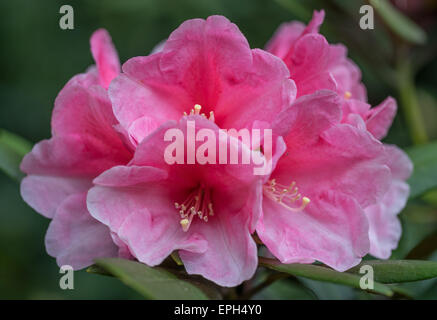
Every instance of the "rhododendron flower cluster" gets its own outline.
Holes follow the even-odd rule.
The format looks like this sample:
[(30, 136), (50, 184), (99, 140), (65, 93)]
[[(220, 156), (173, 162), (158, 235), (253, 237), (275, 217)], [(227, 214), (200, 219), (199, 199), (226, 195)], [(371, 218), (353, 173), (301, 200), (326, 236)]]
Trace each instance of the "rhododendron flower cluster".
[[(396, 101), (390, 97), (373, 109), (368, 103), (359, 68), (347, 57), (345, 46), (329, 44), (318, 31), (325, 13), (316, 11), (308, 27), (296, 21), (282, 25), (264, 50), (251, 48), (237, 26), (221, 15), (185, 21), (150, 55), (131, 58), (120, 67), (116, 52), (106, 31), (98, 29), (91, 38), (91, 50), (97, 66), (69, 80), (56, 99), (52, 120), (52, 137), (37, 144), (23, 160), (21, 168), (28, 176), (22, 180), (21, 191), (24, 200), (38, 212), (52, 220), (46, 236), (46, 251), (56, 258), (59, 265), (69, 264), (78, 269), (91, 265), (96, 258), (117, 256), (137, 260), (150, 266), (159, 265), (176, 250), (188, 274), (198, 274), (223, 286), (235, 286), (254, 276), (258, 263), (259, 248), (254, 239), (255, 233), (271, 254), (284, 263), (311, 263), (319, 261), (339, 271), (354, 267), (368, 253), (380, 258), (388, 258), (400, 238), (401, 230), (397, 215), (404, 206), (410, 190), (405, 182), (412, 170), (412, 163), (399, 148), (379, 142), (387, 133), (396, 112)], [(214, 163), (166, 163), (164, 156), (169, 143), (165, 132), (176, 129), (187, 137), (187, 122), (195, 123), (196, 133), (207, 129), (218, 135), (213, 146), (224, 146), (242, 156), (255, 154), (271, 164), (271, 170), (260, 175), (254, 175), (254, 164), (233, 164), (210, 154)], [(264, 139), (249, 145), (237, 136), (218, 134), (223, 129), (255, 129), (270, 129), (273, 135), (273, 153), (268, 155)], [(202, 147), (202, 141), (191, 141), (195, 151)]]

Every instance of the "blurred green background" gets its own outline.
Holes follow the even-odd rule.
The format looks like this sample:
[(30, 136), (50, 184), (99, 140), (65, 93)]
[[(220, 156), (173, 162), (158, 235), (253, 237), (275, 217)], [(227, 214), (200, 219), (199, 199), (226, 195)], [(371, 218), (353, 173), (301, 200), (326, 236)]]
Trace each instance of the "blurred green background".
[[(186, 19), (222, 14), (238, 25), (247, 38), (252, 47), (263, 47), (281, 22), (297, 19), (308, 22), (313, 9), (326, 9), (326, 19), (321, 31), (331, 43), (343, 41), (349, 48), (349, 55), (362, 69), (364, 82), (368, 90), (369, 102), (375, 106), (389, 94), (399, 99), (398, 75), (396, 69), (399, 54), (413, 69), (411, 77), (427, 138), (434, 141), (437, 137), (437, 67), (436, 50), (437, 46), (436, 9), (435, 1), (424, 1), (422, 7), (404, 5), (422, 1), (398, 1), (400, 8), (418, 22), (428, 34), (427, 43), (418, 45), (405, 44), (378, 20), (374, 30), (360, 30), (358, 22), (360, 18), (359, 7), (365, 2), (357, 0), (307, 1), (283, 0), (278, 1), (260, 0), (146, 0), (66, 1), (2, 0), (0, 6), (0, 67), (0, 127), (34, 142), (50, 137), (50, 117), (56, 95), (72, 76), (83, 71), (93, 63), (89, 48), (89, 38), (93, 31), (102, 26), (110, 32), (122, 62), (133, 56), (146, 55)], [(45, 254), (44, 239), (49, 220), (37, 214), (21, 200), (18, 183), (0, 172), (0, 299), (88, 299), (97, 298), (118, 299), (141, 298), (136, 293), (112, 278), (89, 274), (84, 271), (75, 272), (75, 289), (62, 291), (58, 284), (61, 275), (54, 259)], [(412, 257), (437, 260), (434, 250), (437, 242), (437, 197), (431, 193), (418, 200), (411, 201), (402, 214), (404, 233), (400, 246), (393, 256), (397, 258)], [(307, 290), (283, 279), (259, 294), (258, 298), (318, 298), (322, 299), (375, 298), (348, 288), (301, 279)], [(404, 111), (401, 107), (386, 141), (406, 148), (413, 144)], [(437, 298), (437, 281), (431, 280), (404, 286), (418, 298)], [(61, 30), (59, 26), (59, 9), (64, 3), (74, 7), (74, 30)], [(430, 246), (421, 241), (428, 237), (435, 244)]]

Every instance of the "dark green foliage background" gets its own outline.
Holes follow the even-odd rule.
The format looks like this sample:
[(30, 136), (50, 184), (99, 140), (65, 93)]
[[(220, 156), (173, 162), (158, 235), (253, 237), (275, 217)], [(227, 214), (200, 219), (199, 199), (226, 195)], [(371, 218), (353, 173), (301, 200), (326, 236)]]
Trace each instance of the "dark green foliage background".
[[(96, 28), (104, 27), (110, 32), (122, 62), (133, 56), (146, 55), (173, 30), (186, 19), (198, 17), (204, 18), (213, 14), (222, 14), (238, 25), (253, 47), (263, 47), (281, 22), (304, 17), (314, 9), (326, 9), (327, 18), (322, 30), (331, 42), (344, 42), (349, 46), (351, 57), (362, 67), (364, 81), (367, 86), (370, 103), (377, 104), (388, 95), (397, 96), (392, 82), (383, 79), (384, 68), (391, 60), (394, 53), (385, 29), (379, 24), (374, 31), (364, 31), (358, 28), (360, 1), (301, 1), (309, 12), (292, 12), (279, 3), (291, 3), (295, 1), (241, 0), (115, 0), (97, 1), (1, 0), (0, 7), (0, 127), (22, 136), (33, 143), (50, 136), (50, 117), (56, 95), (72, 76), (83, 71), (93, 63), (89, 48), (89, 37)], [(81, 271), (75, 273), (75, 290), (62, 291), (57, 284), (61, 275), (55, 261), (45, 253), (44, 238), (49, 220), (37, 214), (22, 201), (17, 183), (0, 172), (0, 298), (40, 299), (141, 298), (138, 294), (123, 285), (114, 278), (98, 276)], [(431, 53), (421, 65), (416, 78), (421, 110), (425, 114), (426, 128), (430, 139), (437, 139), (437, 97), (436, 86), (437, 62), (434, 56), (437, 30), (435, 26), (428, 30), (429, 37), (427, 45), (417, 47), (417, 55), (411, 56), (414, 60)], [(402, 215), (405, 232), (399, 248), (393, 255), (401, 259), (425, 237), (436, 233), (437, 214), (435, 196), (430, 195), (430, 201), (418, 200), (412, 202)], [(336, 285), (307, 280), (302, 280), (306, 288), (283, 279), (261, 293), (258, 298), (319, 298), (323, 299), (370, 298), (374, 296)], [(412, 144), (400, 111), (386, 141), (407, 147)], [(406, 286), (419, 298), (437, 298), (437, 281), (430, 280)], [(74, 7), (75, 30), (60, 30), (59, 25), (59, 7), (68, 3)], [(437, 260), (427, 253), (426, 258)]]

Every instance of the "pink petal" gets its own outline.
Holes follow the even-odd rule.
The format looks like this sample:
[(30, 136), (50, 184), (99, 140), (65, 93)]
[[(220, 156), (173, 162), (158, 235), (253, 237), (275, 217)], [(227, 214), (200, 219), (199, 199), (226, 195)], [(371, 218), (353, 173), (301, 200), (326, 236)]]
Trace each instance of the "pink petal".
[(321, 133), (334, 125), (339, 123), (341, 116), (340, 100), (337, 94), (331, 91), (322, 90), (313, 94), (304, 96), (295, 101), (292, 106), (280, 113), (273, 125), (273, 129), (277, 134), (286, 136), (287, 149), (293, 150), (293, 148), (300, 147), (314, 143), (318, 140)]
[(225, 202), (220, 205), (216, 216), (207, 223), (200, 223), (192, 225), (193, 232), (203, 238), (207, 243), (205, 252), (196, 252), (184, 250), (180, 250), (179, 254), (185, 266), (187, 273), (192, 274), (199, 274), (208, 279), (213, 281), (221, 286), (230, 287), (236, 286), (253, 277), (257, 267), (257, 247), (250, 234), (248, 226), (243, 215), (236, 212), (230, 212), (226, 208)]
[(55, 257), (59, 266), (66, 265), (70, 265), (76, 270), (92, 265), (95, 259), (105, 257), (116, 257), (118, 250), (112, 239), (108, 228), (91, 217), (86, 208), (86, 193), (72, 195), (65, 200), (58, 209), (48, 229), (45, 240), (47, 251), (51, 256)]
[(391, 171), (393, 179), (403, 180), (407, 180), (412, 173), (413, 169), (413, 164), (412, 162), (404, 151), (394, 145), (389, 145), (385, 144), (385, 150), (388, 155), (388, 165)]
[(270, 124), (276, 117), (278, 113), (287, 108), (292, 104), (296, 97), (297, 91), (294, 81), (288, 79), (289, 75), (287, 68), (281, 60), (274, 56), (264, 51), (257, 49), (252, 50), (253, 58), (252, 69), (247, 74), (246, 78), (241, 83), (235, 84), (223, 85), (222, 89), (223, 91), (217, 104), (214, 111), (217, 124), (223, 128), (250, 128), (255, 121), (263, 121)]
[[(168, 207), (175, 213), (174, 204), (175, 200), (171, 198), (171, 193), (157, 180), (159, 169), (153, 168), (143, 168), (139, 171), (137, 167), (115, 167), (96, 179), (96, 183), (100, 181), (106, 186), (96, 186), (90, 189), (88, 193), (87, 202), (88, 209), (93, 217), (110, 227), (111, 231), (117, 233), (121, 225), (128, 216), (133, 212), (140, 211), (144, 208), (150, 208), (152, 205), (159, 212), (165, 209), (165, 207), (160, 208), (160, 203), (168, 202)], [(120, 187), (110, 187), (115, 185), (117, 181), (114, 180), (123, 176), (128, 177), (128, 181), (118, 180)], [(141, 178), (133, 176), (139, 172), (141, 173)], [(140, 178), (142, 181), (140, 187), (135, 187), (139, 182)], [(134, 182), (133, 187), (129, 186), (129, 182)]]
[(127, 163), (131, 157), (129, 152), (124, 146), (121, 150), (108, 146), (92, 136), (88, 136), (68, 135), (69, 136), (56, 136), (48, 140), (44, 140), (35, 145), (30, 153), (25, 156), (21, 164), (21, 170), (28, 174), (84, 177), (93, 178), (105, 170), (119, 164)]
[(369, 115), (366, 124), (368, 131), (370, 132), (379, 140), (385, 137), (391, 125), (396, 114), (397, 108), (396, 102), (393, 98), (389, 97), (376, 107), (370, 109)]
[(90, 40), (91, 50), (94, 59), (96, 63), (99, 74), (101, 86), (107, 89), (110, 83), (120, 72), (120, 64), (118, 56), (109, 34), (105, 29), (99, 29), (93, 33)]
[(352, 198), (338, 193), (328, 192), (312, 200), (303, 212), (291, 212), (276, 202), (265, 197), (263, 203), (263, 215), (257, 227), (257, 234), (273, 255), (284, 263), (311, 263), (318, 260), (339, 271), (344, 271), (359, 263), (361, 259), (369, 250), (368, 225), (362, 209)]
[(281, 24), (280, 26), (266, 46), (266, 50), (270, 52), (283, 59), (293, 51), (295, 42), (301, 37), (305, 35), (305, 34), (318, 33), (320, 27), (323, 22), (325, 14), (323, 10), (319, 11), (313, 11), (313, 17), (307, 27), (303, 23), (296, 21)]
[(325, 13), (324, 10), (319, 10), (321, 11), (315, 11), (313, 12), (313, 16), (311, 20), (307, 26), (304, 32), (304, 34), (313, 33), (318, 33), (321, 25), (322, 25), (325, 17)]
[(173, 205), (166, 215), (161, 210), (160, 214), (152, 214), (145, 207), (143, 210), (132, 212), (122, 224), (118, 233), (120, 237), (127, 243), (132, 254), (140, 261), (152, 266), (158, 265), (175, 250), (187, 250), (185, 251), (200, 253), (206, 250), (207, 244), (203, 237), (193, 232), (187, 233), (183, 232), (179, 222), (179, 218), (175, 211)]
[(118, 255), (120, 258), (132, 260), (134, 259), (134, 256), (132, 255), (128, 246), (116, 233), (112, 232), (111, 231), (111, 236), (113, 241), (118, 247)]
[(132, 122), (132, 123), (128, 130), (129, 137), (133, 145), (136, 146), (147, 136), (159, 127), (160, 123), (159, 123), (153, 118), (149, 116), (144, 116), (140, 118), (139, 118)]
[(195, 104), (182, 88), (171, 82), (166, 79), (160, 69), (159, 65), (161, 53), (145, 57), (136, 57), (129, 60), (122, 66), (125, 73), (114, 79), (109, 88), (109, 95), (112, 102), (114, 113), (121, 125), (128, 131), (136, 120), (145, 117), (150, 117), (152, 122), (161, 124), (170, 119), (178, 119), (182, 116), (184, 111), (189, 111)]
[(89, 191), (87, 200), (88, 208), (93, 217), (109, 227), (128, 247), (130, 252), (140, 261), (152, 266), (159, 264), (174, 250), (181, 249), (200, 251), (205, 251), (205, 243), (202, 238), (192, 233), (186, 233), (182, 230), (178, 213), (174, 206), (175, 196), (168, 190), (172, 189), (167, 187), (158, 182), (149, 185), (145, 184), (141, 187), (131, 188), (112, 188), (96, 186)]
[(343, 113), (343, 121), (351, 114), (355, 114), (359, 115), (365, 122), (367, 120), (369, 112), (371, 106), (365, 102), (355, 99), (351, 98), (353, 99), (348, 99), (343, 101), (342, 107)]
[(105, 90), (98, 86), (85, 87), (81, 78), (88, 77), (88, 74), (73, 77), (65, 86), (58, 95), (55, 101), (55, 106), (52, 118), (52, 135), (68, 135), (73, 134), (87, 137), (105, 146), (122, 150), (124, 149), (121, 139), (113, 128), (117, 123), (112, 111), (112, 106)]
[(290, 22), (281, 24), (267, 44), (266, 46), (266, 50), (282, 59), (284, 59), (288, 55), (290, 50), (295, 42), (302, 34), (306, 27), (304, 24), (298, 21), (294, 21)]
[(400, 211), (405, 207), (409, 194), (409, 188), (408, 184), (402, 181), (396, 180), (392, 184), (382, 201), (377, 204), (365, 208), (365, 213), (369, 222), (370, 252), (373, 256), (382, 259), (387, 259), (391, 256), (391, 251), (397, 247), (402, 231), (400, 222), (397, 217)]
[(167, 176), (167, 172), (163, 170), (152, 167), (142, 166), (116, 166), (104, 172), (96, 178), (95, 178), (93, 182), (98, 185), (103, 186), (112, 186), (116, 187), (133, 186), (138, 184), (151, 182), (155, 181), (164, 180)]
[(53, 218), (58, 208), (69, 196), (87, 191), (92, 185), (91, 179), (85, 178), (63, 177), (49, 176), (31, 175), (26, 177), (22, 180), (20, 189), (21, 195), (26, 203), (39, 213), (48, 218)]
[(297, 41), (294, 48), (293, 54), (289, 57), (285, 58), (285, 63), (289, 66), (292, 79), (296, 82), (298, 89), (298, 96), (309, 94), (321, 89), (336, 90), (337, 88), (337, 84), (329, 69), (330, 65), (330, 47), (326, 39), (322, 36), (318, 34), (308, 34)]
[(383, 259), (389, 258), (392, 250), (396, 248), (401, 235), (401, 225), (397, 216), (405, 206), (409, 195), (409, 186), (405, 181), (411, 174), (413, 166), (411, 161), (403, 151), (395, 146), (385, 145), (388, 158), (387, 163), (391, 170), (392, 180), (390, 187), (380, 202), (364, 209), (369, 222), (369, 233), (371, 244), (370, 253), (376, 257)]

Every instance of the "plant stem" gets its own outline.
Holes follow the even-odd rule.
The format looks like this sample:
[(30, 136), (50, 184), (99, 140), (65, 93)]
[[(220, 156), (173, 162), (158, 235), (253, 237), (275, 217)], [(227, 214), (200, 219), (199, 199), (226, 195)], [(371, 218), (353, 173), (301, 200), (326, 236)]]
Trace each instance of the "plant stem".
[(416, 90), (414, 82), (414, 77), (411, 64), (409, 58), (406, 53), (406, 51), (401, 48), (398, 59), (397, 68), (398, 82), (397, 84), (401, 103), (410, 135), (414, 144), (423, 144), (429, 141), (428, 139), (423, 120), (416, 93)]
[(240, 296), (239, 299), (244, 300), (248, 300), (254, 296), (256, 294), (261, 291), (265, 288), (269, 286), (276, 281), (282, 279), (290, 277), (290, 275), (283, 273), (272, 273), (261, 283), (249, 290), (245, 293)]

